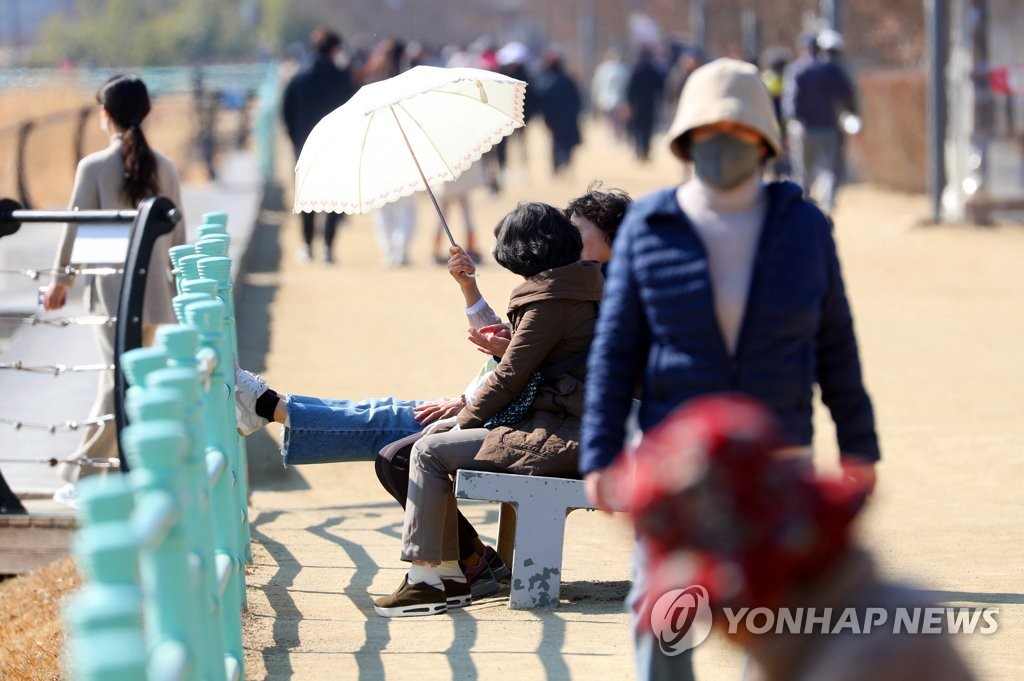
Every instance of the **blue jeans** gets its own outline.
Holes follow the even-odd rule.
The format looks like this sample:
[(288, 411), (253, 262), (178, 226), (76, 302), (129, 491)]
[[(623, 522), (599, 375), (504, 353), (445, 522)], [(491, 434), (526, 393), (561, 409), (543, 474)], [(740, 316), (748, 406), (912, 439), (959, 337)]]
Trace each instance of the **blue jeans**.
[(391, 397), (366, 399), (361, 401), (324, 399), (304, 396), (287, 395), (289, 427), (285, 429), (282, 452), (284, 466), (294, 465), (351, 461), (372, 461), (384, 446), (409, 435), (420, 432), (422, 428), (414, 417), (414, 407), (425, 404), (425, 401), (401, 400)]
[(638, 539), (635, 545), (632, 558), (633, 581), (631, 590), (626, 599), (626, 605), (630, 611), (634, 634), (635, 658), (638, 681), (694, 681), (694, 675), (692, 658), (693, 650), (687, 650), (675, 656), (668, 656), (661, 652), (655, 638), (650, 632), (649, 623), (639, 621), (643, 611), (643, 601), (647, 595), (648, 567), (647, 555), (642, 541)]

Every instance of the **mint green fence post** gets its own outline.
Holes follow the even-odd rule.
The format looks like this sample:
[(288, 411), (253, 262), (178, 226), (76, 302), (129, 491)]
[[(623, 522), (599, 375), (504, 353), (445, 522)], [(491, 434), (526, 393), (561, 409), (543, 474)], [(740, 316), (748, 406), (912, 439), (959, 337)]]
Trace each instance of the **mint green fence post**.
[(202, 225), (214, 225), (223, 228), (220, 233), (225, 233), (224, 230), (226, 230), (228, 222), (228, 213), (224, 211), (212, 211), (202, 214)]
[[(238, 358), (238, 346), (233, 287), (231, 283), (231, 259), (223, 256), (214, 256), (201, 259), (197, 264), (201, 277), (215, 280), (218, 284), (217, 295), (226, 305), (224, 334), (231, 358)], [(236, 469), (239, 475), (240, 483), (238, 487), (238, 503), (243, 512), (243, 519), (240, 531), (240, 541), (245, 561), (251, 564), (252, 558), (248, 509), (248, 494), (249, 490), (247, 454), (243, 438), (237, 435), (237, 430), (232, 439), (232, 460), (237, 462)], [(230, 403), (233, 407), (235, 403), (234, 374), (232, 365), (230, 385), (231, 390)], [(243, 592), (243, 605), (246, 603)], [(207, 239), (199, 244), (204, 245)]]
[[(227, 230), (228, 216), (226, 212), (208, 212), (203, 215), (203, 223), (198, 229), (199, 239), (196, 244), (196, 254), (210, 257), (198, 261), (199, 277), (215, 279), (218, 283), (217, 296), (227, 305), (227, 316), (225, 328), (225, 335), (231, 343), (232, 356), (237, 363), (238, 351), (237, 329), (231, 272), (232, 261), (228, 256), (230, 241), (230, 236)], [(249, 490), (247, 454), (244, 437), (239, 436), (236, 441), (235, 449), (241, 483), (239, 489), (242, 496), (240, 502), (245, 516), (241, 530), (243, 553), (246, 562), (251, 564), (252, 560), (248, 507), (248, 494)], [(232, 374), (232, 401), (234, 398), (234, 383)], [(247, 600), (243, 593), (243, 607)]]
[[(201, 645), (197, 654), (203, 678), (212, 681), (222, 681), (226, 678), (224, 636), (221, 627), (221, 600), (216, 569), (214, 529), (210, 519), (210, 484), (207, 471), (200, 414), (200, 386), (197, 372), (198, 330), (185, 326), (164, 326), (157, 331), (157, 342), (169, 355), (169, 368), (154, 371), (146, 379), (151, 392), (166, 391), (175, 395), (181, 410), (181, 420), (189, 431), (190, 445), (187, 449), (182, 473), (185, 482), (184, 519), (188, 541), (192, 583), (201, 620), (199, 624)], [(227, 667), (235, 666), (236, 661), (230, 660)]]
[(192, 255), (196, 255), (195, 244), (184, 244), (182, 245), (174, 246), (169, 249), (169, 255), (172, 265), (172, 273), (175, 277), (176, 291), (181, 294), (181, 282), (184, 276), (181, 263), (181, 258)]
[(236, 438), (231, 387), (233, 378), (225, 374), (225, 361), (231, 357), (223, 336), (225, 305), (220, 300), (189, 303), (185, 308), (185, 314), (189, 324), (197, 329), (200, 335), (199, 361), (211, 363), (209, 377), (210, 389), (201, 393), (204, 400), (202, 413), (211, 491), (211, 508), (215, 523), (215, 542), (217, 546), (218, 576), (223, 575), (221, 613), (227, 654), (242, 663), (243, 655), (241, 628), (241, 611), (245, 586), (244, 581), (244, 561), (240, 543), (239, 529), (243, 516), (237, 502), (238, 496), (235, 488), (240, 480), (237, 471), (237, 461), (230, 461), (230, 442)]
[(134, 504), (128, 480), (122, 476), (84, 478), (77, 486), (80, 527), (72, 541), (72, 551), (85, 580), (79, 591), (69, 599), (64, 611), (64, 618), (69, 632), (67, 662), (69, 673), (81, 681), (134, 681), (145, 678), (147, 658), (142, 628), (142, 598), (137, 575), (138, 546), (127, 520)]
[(166, 409), (166, 419), (132, 423), (122, 431), (122, 441), (132, 469), (129, 475), (136, 498), (136, 509), (132, 516), (132, 528), (140, 543), (139, 558), (140, 581), (146, 601), (144, 612), (145, 630), (149, 653), (148, 677), (179, 680), (199, 679), (199, 671), (194, 663), (199, 644), (198, 613), (192, 596), (186, 540), (181, 520), (182, 482), (180, 473), (188, 443), (187, 428)]

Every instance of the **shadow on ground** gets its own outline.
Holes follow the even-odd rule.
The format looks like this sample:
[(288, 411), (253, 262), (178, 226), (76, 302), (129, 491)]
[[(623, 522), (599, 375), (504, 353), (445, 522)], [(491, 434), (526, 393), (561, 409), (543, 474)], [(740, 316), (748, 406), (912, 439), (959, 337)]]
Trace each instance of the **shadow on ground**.
[[(269, 351), (272, 327), (269, 313), (278, 289), (277, 275), (282, 252), (278, 241), (279, 228), (289, 215), (283, 204), (283, 190), (279, 183), (271, 182), (265, 189), (263, 202), (252, 234), (239, 289), (236, 293), (239, 362), (241, 366), (257, 374), (264, 370), (266, 356)], [(286, 469), (281, 465), (279, 445), (265, 429), (246, 438), (250, 487), (257, 489), (292, 490), (310, 489), (308, 483), (294, 467)]]

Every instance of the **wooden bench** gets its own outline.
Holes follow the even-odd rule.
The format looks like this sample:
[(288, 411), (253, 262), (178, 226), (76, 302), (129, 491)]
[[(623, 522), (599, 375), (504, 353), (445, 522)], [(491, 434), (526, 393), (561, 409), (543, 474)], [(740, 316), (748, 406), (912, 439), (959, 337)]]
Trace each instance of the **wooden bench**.
[(576, 509), (594, 509), (587, 499), (582, 480), (459, 470), (455, 482), (456, 498), (498, 502), (502, 504), (499, 519), (498, 554), (512, 569), (509, 609), (523, 609), (557, 606), (559, 601), (565, 521), (568, 513)]

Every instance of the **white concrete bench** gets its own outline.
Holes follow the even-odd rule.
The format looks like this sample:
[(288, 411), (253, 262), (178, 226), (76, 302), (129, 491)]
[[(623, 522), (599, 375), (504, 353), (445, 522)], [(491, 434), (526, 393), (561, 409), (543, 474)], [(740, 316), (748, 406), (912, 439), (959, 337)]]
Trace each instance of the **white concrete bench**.
[(498, 554), (512, 567), (509, 609), (521, 609), (557, 606), (559, 600), (565, 521), (569, 512), (576, 509), (594, 509), (586, 497), (582, 480), (462, 470), (456, 475), (455, 494), (457, 498), (501, 502), (502, 506), (499, 521)]

